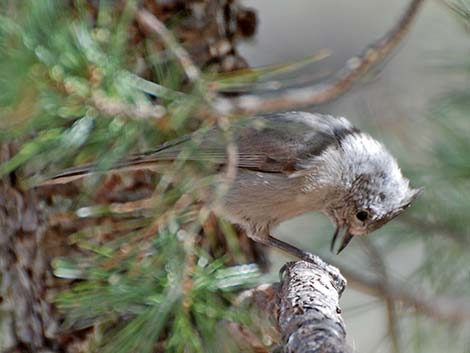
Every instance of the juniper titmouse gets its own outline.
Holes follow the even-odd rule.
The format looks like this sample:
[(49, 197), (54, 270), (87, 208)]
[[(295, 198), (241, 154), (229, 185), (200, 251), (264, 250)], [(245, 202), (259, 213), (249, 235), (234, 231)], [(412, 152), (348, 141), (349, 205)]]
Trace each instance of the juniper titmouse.
[[(330, 218), (336, 228), (331, 244), (332, 251), (338, 234), (345, 231), (338, 252), (343, 250), (354, 236), (366, 234), (382, 226), (399, 214), (413, 202), (421, 190), (410, 188), (408, 179), (404, 178), (395, 160), (380, 142), (355, 128), (344, 118), (301, 112), (288, 112), (271, 114), (248, 119), (235, 125), (233, 134), (238, 150), (237, 174), (216, 212), (245, 229), (249, 237), (258, 242), (274, 246), (300, 257), (306, 257), (306, 252), (270, 236), (271, 229), (283, 221), (310, 211), (320, 211)], [(192, 136), (186, 136), (143, 154), (134, 156), (117, 164), (116, 168), (147, 168), (151, 165), (176, 159), (191, 141)], [(223, 167), (227, 162), (226, 146), (220, 130), (214, 128), (201, 137), (197, 152), (188, 159), (204, 161), (209, 159)], [(45, 183), (61, 183), (81, 177), (93, 171), (93, 165), (67, 170)]]

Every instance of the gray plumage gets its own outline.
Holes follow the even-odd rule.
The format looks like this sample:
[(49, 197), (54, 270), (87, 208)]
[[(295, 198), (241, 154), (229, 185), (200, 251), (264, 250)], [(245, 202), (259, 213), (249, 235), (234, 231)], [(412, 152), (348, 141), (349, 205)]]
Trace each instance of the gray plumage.
[[(260, 242), (280, 247), (288, 251), (289, 244), (279, 245), (279, 241), (270, 237), (270, 229), (283, 221), (310, 211), (318, 211), (327, 215), (336, 226), (332, 247), (340, 230), (346, 230), (338, 253), (346, 246), (354, 235), (363, 235), (380, 227), (399, 214), (414, 201), (420, 191), (410, 188), (408, 179), (404, 178), (395, 160), (381, 143), (355, 128), (344, 118), (301, 112), (288, 112), (261, 116), (241, 121), (234, 126), (233, 138), (238, 150), (237, 174), (228, 191), (215, 209), (218, 214), (243, 227), (251, 238)], [(197, 148), (187, 160), (210, 161), (222, 167), (227, 163), (225, 140), (220, 131), (215, 128), (203, 134), (197, 133), (172, 141), (144, 154), (135, 155), (124, 161), (117, 163), (115, 168), (149, 168), (162, 162), (175, 160), (194, 140), (198, 140)], [(50, 179), (46, 184), (67, 182), (93, 172), (93, 165), (68, 170)]]

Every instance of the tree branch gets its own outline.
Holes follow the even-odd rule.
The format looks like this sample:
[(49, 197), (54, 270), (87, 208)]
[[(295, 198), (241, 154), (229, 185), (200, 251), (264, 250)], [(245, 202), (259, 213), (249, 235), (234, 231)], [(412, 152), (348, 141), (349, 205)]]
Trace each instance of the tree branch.
[(426, 291), (423, 289), (412, 289), (408, 283), (398, 283), (391, 281), (385, 281), (378, 276), (371, 276), (352, 269), (347, 266), (342, 266), (331, 261), (329, 262), (340, 268), (342, 273), (348, 280), (349, 285), (363, 292), (382, 298), (390, 299), (396, 302), (401, 302), (406, 306), (412, 308), (417, 312), (424, 314), (437, 320), (444, 320), (457, 322), (470, 321), (470, 303), (466, 300), (460, 300), (448, 297), (436, 296), (425, 296)]
[(118, 99), (108, 97), (102, 92), (98, 91), (94, 91), (91, 96), (91, 102), (98, 111), (109, 116), (123, 115), (130, 118), (137, 119), (144, 119), (148, 118), (159, 119), (165, 116), (166, 110), (162, 105), (148, 104), (144, 104), (142, 103), (138, 106), (126, 103)]
[(346, 345), (346, 333), (338, 302), (340, 295), (335, 288), (333, 278), (321, 268), (311, 263), (303, 261), (289, 263), (285, 265), (278, 294), (278, 301), (277, 320), (284, 342), (283, 352), (297, 353), (310, 352), (351, 352), (351, 348)]
[[(52, 352), (52, 347), (57, 346), (57, 329), (59, 325), (59, 318), (44, 294), (51, 275), (48, 271), (49, 256), (44, 249), (46, 227), (44, 215), (34, 189), (24, 191), (20, 190), (15, 183), (15, 178), (12, 174), (0, 177), (0, 307), (2, 319), (8, 322), (8, 326), (2, 327), (0, 331), (2, 351)], [(17, 149), (12, 144), (2, 143), (0, 147), (0, 163), (10, 159)]]
[[(346, 333), (338, 304), (339, 294), (334, 288), (333, 279), (325, 272), (311, 263), (302, 261), (288, 263), (285, 267), (281, 282), (271, 285), (262, 285), (254, 289), (244, 292), (239, 298), (239, 302), (248, 302), (251, 307), (255, 307), (262, 313), (271, 317), (277, 326), (284, 343), (283, 352), (295, 353), (306, 352), (351, 352), (350, 348), (345, 343)], [(424, 297), (421, 290), (410, 289), (408, 284), (398, 283), (376, 276), (370, 276), (358, 271), (332, 263), (341, 268), (341, 272), (348, 280), (348, 284), (364, 292), (387, 300), (394, 303), (401, 302), (407, 307), (437, 320), (444, 320), (458, 322), (470, 320), (470, 306), (468, 302), (455, 300), (443, 297)]]
[[(374, 269), (378, 276), (382, 279), (384, 283), (388, 283), (390, 279), (388, 270), (382, 255), (373, 242), (367, 237), (361, 237), (361, 242), (364, 246), (372, 269)], [(387, 297), (384, 300), (386, 307), (387, 317), (388, 333), (390, 340), (393, 353), (397, 353), (401, 352), (400, 345), (400, 335), (397, 315), (396, 304), (393, 298)]]
[(254, 114), (262, 112), (268, 112), (291, 109), (320, 104), (330, 101), (347, 91), (355, 81), (366, 73), (374, 66), (388, 56), (391, 52), (400, 42), (404, 35), (408, 32), (415, 17), (424, 0), (412, 0), (407, 10), (394, 27), (380, 39), (367, 47), (363, 51), (358, 57), (354, 57), (348, 60), (345, 65), (330, 78), (322, 82), (305, 87), (297, 87), (284, 90), (268, 96), (261, 96), (253, 94), (248, 94), (235, 97), (218, 97), (213, 101), (214, 105), (218, 111), (226, 114), (230, 113), (237, 114)]
[(170, 49), (178, 60), (184, 71), (187, 77), (191, 82), (195, 82), (199, 80), (201, 75), (199, 68), (194, 64), (190, 56), (187, 52), (178, 42), (173, 35), (160, 20), (159, 20), (151, 13), (145, 9), (137, 10), (136, 17), (137, 22), (147, 31), (158, 36), (163, 42), (168, 49)]

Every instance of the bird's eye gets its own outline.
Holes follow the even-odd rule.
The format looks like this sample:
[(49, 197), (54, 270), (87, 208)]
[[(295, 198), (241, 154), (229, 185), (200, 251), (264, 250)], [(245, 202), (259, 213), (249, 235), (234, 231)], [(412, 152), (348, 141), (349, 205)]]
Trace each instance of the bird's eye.
[(363, 221), (367, 220), (368, 216), (369, 216), (368, 212), (364, 211), (360, 211), (356, 214), (356, 218), (361, 221), (363, 222)]

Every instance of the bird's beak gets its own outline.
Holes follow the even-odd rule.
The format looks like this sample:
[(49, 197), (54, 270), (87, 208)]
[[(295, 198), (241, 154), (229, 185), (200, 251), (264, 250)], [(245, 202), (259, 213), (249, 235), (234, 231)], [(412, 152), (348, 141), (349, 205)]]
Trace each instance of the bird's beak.
[(342, 242), (337, 252), (337, 255), (349, 244), (353, 237), (353, 234), (352, 234), (347, 230), (344, 235), (343, 238)]
[[(350, 242), (353, 237), (353, 235), (347, 230), (346, 230), (342, 240), (342, 242), (337, 252), (338, 255)], [(345, 227), (337, 226), (333, 235), (330, 247), (331, 252), (334, 252), (334, 249), (336, 241), (340, 232)]]
[(332, 252), (334, 251), (334, 247), (339, 233), (341, 229), (341, 227), (339, 226), (337, 226), (333, 235), (330, 246), (330, 251)]

